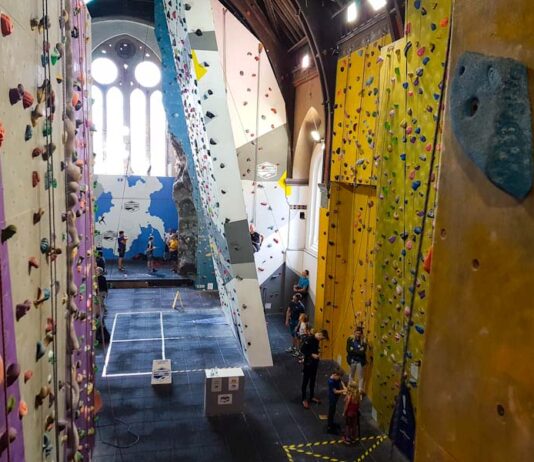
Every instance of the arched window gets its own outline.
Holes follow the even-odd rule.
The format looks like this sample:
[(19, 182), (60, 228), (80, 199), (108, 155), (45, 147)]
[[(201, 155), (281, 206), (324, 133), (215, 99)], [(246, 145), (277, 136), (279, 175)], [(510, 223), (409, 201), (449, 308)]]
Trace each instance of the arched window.
[(91, 71), (93, 79), (93, 122), (97, 131), (93, 138), (93, 149), (96, 155), (94, 169), (96, 174), (107, 174), (122, 175), (126, 174), (141, 175), (166, 176), (168, 171), (167, 140), (167, 125), (161, 93), (161, 64), (156, 56), (146, 45), (130, 36), (123, 35), (106, 41), (94, 50)]
[(324, 152), (322, 142), (315, 147), (310, 164), (309, 186), (310, 194), (310, 198), (308, 206), (309, 210), (307, 228), (307, 247), (312, 253), (317, 254), (318, 250), (319, 231), (321, 196), (321, 192), (319, 186), (321, 182), (322, 178)]

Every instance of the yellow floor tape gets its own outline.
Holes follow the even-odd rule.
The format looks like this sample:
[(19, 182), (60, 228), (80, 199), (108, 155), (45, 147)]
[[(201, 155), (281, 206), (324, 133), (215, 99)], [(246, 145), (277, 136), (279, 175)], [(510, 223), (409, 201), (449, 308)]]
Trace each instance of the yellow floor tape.
[[(333, 440), (317, 442), (288, 445), (284, 445), (283, 448), (289, 462), (294, 462), (293, 453), (302, 454), (306, 455), (312, 458), (319, 459), (331, 462), (350, 462), (345, 460), (330, 456), (319, 454), (314, 452), (309, 449), (314, 447), (330, 445), (345, 444), (343, 439), (339, 440)], [(356, 459), (355, 462), (361, 462), (375, 449), (386, 439), (386, 435), (380, 435), (378, 436), (374, 436), (358, 438), (356, 441), (364, 441), (375, 440), (374, 444), (364, 451), (365, 452)]]

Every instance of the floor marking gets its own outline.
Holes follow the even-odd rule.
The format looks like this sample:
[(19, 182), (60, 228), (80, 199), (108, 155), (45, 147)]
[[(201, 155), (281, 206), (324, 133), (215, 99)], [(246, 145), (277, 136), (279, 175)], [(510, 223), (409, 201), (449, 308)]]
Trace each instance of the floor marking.
[(162, 359), (166, 359), (165, 356), (165, 339), (164, 335), (163, 318), (162, 312), (160, 312), (160, 324), (161, 332), (162, 350)]
[[(335, 457), (319, 454), (308, 449), (314, 447), (330, 445), (345, 444), (343, 439), (340, 440), (333, 440), (317, 442), (295, 444), (291, 445), (284, 445), (283, 449), (287, 457), (289, 462), (294, 462), (294, 460), (292, 452), (309, 456), (315, 459), (325, 460), (331, 462), (350, 462)], [(358, 457), (354, 462), (361, 462), (379, 446), (383, 441), (388, 438), (384, 435), (380, 435), (376, 436), (362, 437), (355, 441), (366, 441), (375, 440), (374, 444), (365, 450), (363, 454)]]
[(115, 330), (117, 318), (117, 313), (114, 318), (111, 335), (110, 336), (110, 341), (107, 352), (106, 351), (106, 356), (103, 369), (102, 376), (106, 376), (108, 363), (109, 361), (112, 346), (113, 342), (113, 338)]
[(161, 337), (156, 337), (158, 338), (151, 338), (131, 339), (122, 339), (114, 340), (114, 343), (135, 342), (150, 341), (160, 341), (162, 340)]
[[(152, 372), (135, 372), (133, 373), (115, 373), (103, 375), (103, 377), (119, 377), (140, 376), (147, 376), (152, 375)], [(207, 369), (201, 368), (203, 369), (196, 369), (174, 370), (170, 372), (173, 374), (184, 373), (199, 372), (203, 372)]]

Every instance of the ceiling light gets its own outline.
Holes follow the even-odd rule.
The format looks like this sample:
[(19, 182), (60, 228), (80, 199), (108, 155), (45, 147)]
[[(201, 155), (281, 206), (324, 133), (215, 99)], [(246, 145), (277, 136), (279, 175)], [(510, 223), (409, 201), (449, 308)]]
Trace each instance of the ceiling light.
[(347, 16), (346, 18), (348, 23), (353, 23), (351, 22), (357, 21), (356, 20), (358, 16), (358, 11), (356, 1), (354, 1), (348, 5), (346, 12)]
[(302, 61), (302, 68), (305, 69), (309, 67), (310, 65), (310, 58), (309, 54), (307, 54), (303, 56)]
[(316, 142), (320, 142), (321, 140), (321, 136), (318, 130), (312, 130), (310, 134), (311, 134), (312, 139)]
[(369, 0), (369, 2), (374, 10), (376, 11), (382, 8), (387, 5), (387, 0)]

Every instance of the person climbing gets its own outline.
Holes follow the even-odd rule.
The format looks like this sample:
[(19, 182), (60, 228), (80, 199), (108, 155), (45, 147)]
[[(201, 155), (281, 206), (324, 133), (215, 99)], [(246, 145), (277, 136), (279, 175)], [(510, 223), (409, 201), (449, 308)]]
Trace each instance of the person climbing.
[[(315, 383), (320, 357), (320, 342), (325, 339), (329, 340), (328, 331), (324, 329), (306, 337), (302, 342), (301, 351), (303, 355), (303, 374), (301, 390), (302, 396), (302, 404), (305, 409), (309, 409), (311, 401), (320, 405), (320, 400), (314, 397)], [(309, 401), (306, 397), (308, 382), (310, 388)]]
[(346, 388), (342, 381), (343, 372), (340, 368), (336, 368), (329, 377), (328, 382), (328, 393), (329, 405), (327, 425), (327, 433), (337, 434), (339, 429), (339, 425), (334, 422), (335, 416), (338, 401), (340, 395), (346, 393)]
[(119, 254), (118, 263), (118, 267), (119, 271), (125, 271), (124, 264), (124, 258), (126, 250), (126, 244), (128, 239), (126, 235), (125, 236), (124, 231), (120, 230), (118, 236), (118, 256)]
[(302, 298), (303, 298), (307, 295), (309, 287), (309, 272), (308, 270), (304, 270), (301, 274), (297, 284), (293, 286), (293, 292), (301, 294)]
[(249, 231), (253, 248), (254, 248), (254, 253), (258, 252), (260, 249), (264, 239), (264, 236), (256, 231), (255, 228), (254, 224), (251, 223), (249, 226)]
[(176, 273), (178, 270), (178, 254), (179, 242), (176, 233), (175, 233), (170, 237), (168, 247), (169, 245), (169, 251), (171, 266), (171, 270)]
[(290, 333), (292, 337), (292, 346), (285, 351), (291, 353), (295, 356), (299, 356), (298, 345), (297, 329), (300, 315), (304, 312), (303, 305), (299, 301), (297, 295), (295, 294), (290, 302), (286, 312), (286, 317), (285, 324), (289, 329)]
[(344, 443), (351, 444), (355, 442), (359, 436), (360, 431), (359, 420), (360, 394), (356, 381), (348, 384), (346, 394), (343, 414), (345, 418), (345, 428)]
[(147, 246), (145, 253), (147, 258), (147, 267), (149, 272), (155, 272), (156, 270), (154, 266), (154, 259), (153, 261), (154, 255), (154, 251), (156, 247), (154, 246), (153, 241), (154, 240), (153, 236), (149, 236)]
[(350, 336), (347, 340), (346, 348), (347, 354), (347, 362), (350, 367), (349, 384), (353, 381), (357, 380), (360, 394), (364, 395), (364, 368), (366, 364), (366, 355), (367, 345), (364, 340), (363, 335), (363, 326), (356, 326), (353, 336)]

